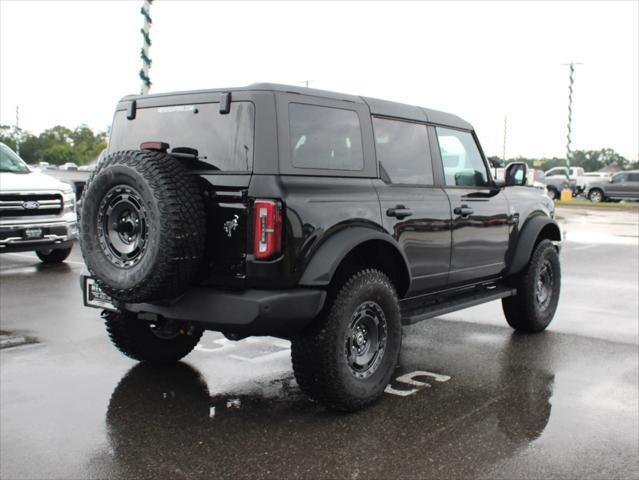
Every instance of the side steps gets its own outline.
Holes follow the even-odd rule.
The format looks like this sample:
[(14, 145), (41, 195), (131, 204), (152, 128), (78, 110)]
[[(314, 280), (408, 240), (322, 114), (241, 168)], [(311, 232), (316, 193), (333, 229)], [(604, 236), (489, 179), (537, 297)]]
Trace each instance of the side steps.
[(442, 296), (430, 295), (421, 301), (417, 299), (408, 299), (404, 300), (400, 303), (403, 325), (410, 325), (431, 318), (495, 300), (511, 296), (516, 295), (517, 290), (513, 288), (504, 286), (492, 285), (492, 286), (475, 289), (454, 295), (443, 297)]

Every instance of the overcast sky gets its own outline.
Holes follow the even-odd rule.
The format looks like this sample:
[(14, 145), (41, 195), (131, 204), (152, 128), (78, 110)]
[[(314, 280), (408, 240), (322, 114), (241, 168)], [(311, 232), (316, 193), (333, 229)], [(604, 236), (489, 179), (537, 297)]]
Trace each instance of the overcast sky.
[[(462, 116), (474, 125), (487, 154), (501, 156), (505, 114), (508, 118), (506, 156), (565, 156), (569, 69), (559, 65), (571, 61), (584, 63), (576, 67), (573, 116), (573, 149), (613, 148), (633, 161), (639, 157), (639, 99), (639, 2), (406, 2), (219, 2), (155, 1), (152, 6), (152, 92), (248, 85), (259, 80), (300, 85), (307, 79), (312, 87), (382, 98), (448, 111)], [(103, 131), (110, 123), (115, 104), (124, 94), (140, 92), (139, 78), (142, 17), (139, 12), (143, 1), (0, 1), (0, 124), (14, 124), (16, 104), (20, 106), (22, 127), (35, 133), (57, 124), (73, 127), (83, 123)]]

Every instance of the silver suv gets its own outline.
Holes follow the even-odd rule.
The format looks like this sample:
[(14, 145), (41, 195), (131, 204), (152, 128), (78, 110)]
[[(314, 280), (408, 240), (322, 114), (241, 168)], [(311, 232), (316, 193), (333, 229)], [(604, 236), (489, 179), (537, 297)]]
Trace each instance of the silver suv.
[(71, 252), (73, 242), (78, 236), (75, 194), (72, 187), (49, 176), (31, 171), (24, 161), (5, 144), (0, 143), (0, 253), (24, 251), (34, 251), (44, 263), (58, 263), (64, 261)]

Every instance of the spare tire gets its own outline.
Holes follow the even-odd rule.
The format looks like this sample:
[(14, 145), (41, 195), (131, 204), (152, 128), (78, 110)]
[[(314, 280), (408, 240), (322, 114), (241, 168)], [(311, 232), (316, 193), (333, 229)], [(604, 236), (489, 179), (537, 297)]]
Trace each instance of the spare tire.
[(134, 303), (173, 297), (183, 293), (197, 272), (203, 255), (206, 230), (204, 205), (198, 181), (177, 159), (163, 152), (144, 150), (115, 152), (104, 158), (89, 180), (82, 197), (80, 226), (81, 230), (80, 243), (85, 262), (89, 271), (103, 290), (117, 300)]

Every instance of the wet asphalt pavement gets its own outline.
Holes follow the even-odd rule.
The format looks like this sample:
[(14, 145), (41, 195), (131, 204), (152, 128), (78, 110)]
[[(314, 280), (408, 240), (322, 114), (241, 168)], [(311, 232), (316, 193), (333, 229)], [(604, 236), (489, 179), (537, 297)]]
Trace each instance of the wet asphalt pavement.
[(78, 247), (64, 266), (43, 266), (32, 253), (0, 255), (0, 330), (38, 343), (0, 349), (0, 478), (348, 478), (639, 478), (639, 407), (638, 403), (639, 323), (639, 216), (638, 211), (595, 213), (565, 209), (560, 212), (568, 235), (562, 253), (563, 287), (558, 314), (546, 333), (535, 335), (514, 335), (502, 317), (499, 301), (404, 328), (404, 345), (396, 378), (406, 374), (419, 385), (395, 381), (379, 403), (362, 412), (347, 415), (328, 412), (301, 395), (291, 372), (289, 343), (274, 338), (254, 338), (232, 343), (216, 333), (206, 333), (197, 349), (176, 366), (162, 369), (134, 363), (110, 345), (97, 310), (82, 308), (78, 277), (83, 267)]

